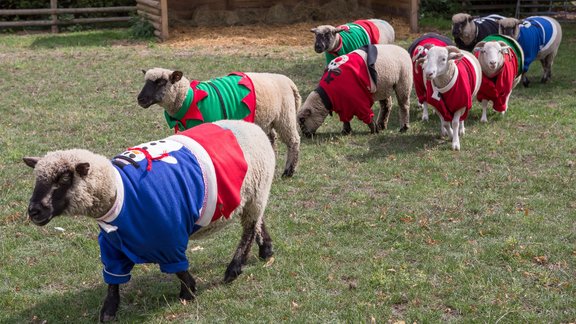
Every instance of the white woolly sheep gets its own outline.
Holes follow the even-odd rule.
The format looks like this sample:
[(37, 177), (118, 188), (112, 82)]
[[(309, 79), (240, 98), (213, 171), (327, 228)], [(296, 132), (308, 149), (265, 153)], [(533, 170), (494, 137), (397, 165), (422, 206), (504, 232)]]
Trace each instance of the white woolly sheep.
[(203, 122), (211, 122), (223, 119), (241, 119), (256, 123), (269, 135), (271, 141), (274, 147), (276, 132), (287, 147), (287, 157), (285, 166), (282, 176), (293, 176), (298, 163), (300, 140), (296, 120), (296, 114), (301, 104), (301, 98), (297, 87), (291, 79), (281, 74), (265, 73), (233, 73), (228, 76), (200, 82), (196, 80), (190, 82), (181, 71), (176, 71), (160, 68), (153, 68), (145, 72), (145, 83), (138, 97), (138, 104), (145, 109), (156, 103), (165, 109), (165, 116), (169, 125), (177, 131), (187, 129)]
[(417, 60), (424, 57), (431, 46), (443, 46), (454, 45), (454, 43), (446, 36), (435, 33), (427, 33), (414, 40), (412, 44), (408, 47), (408, 52), (411, 56), (413, 64), (413, 81), (416, 94), (418, 99), (418, 104), (423, 108), (422, 120), (428, 120), (429, 118), (428, 109), (426, 99), (426, 89), (424, 76), (422, 72), (422, 68), (420, 64), (418, 64)]
[(505, 18), (504, 16), (494, 14), (483, 17), (472, 17), (471, 15), (464, 13), (458, 13), (452, 16), (452, 33), (457, 47), (464, 50), (471, 52), (479, 41), (490, 35), (498, 33), (498, 21)]
[(519, 82), (521, 78), (523, 67), (523, 53), (519, 44), (511, 37), (500, 35), (492, 35), (487, 37), (476, 45), (474, 53), (478, 59), (483, 73), (481, 86), (477, 95), (477, 99), (482, 103), (482, 113), (481, 122), (487, 122), (487, 118), (486, 113), (488, 101), (492, 101), (494, 110), (504, 114), (508, 107), (508, 102), (513, 89)]
[(315, 43), (314, 48), (317, 53), (325, 53), (327, 64), (338, 56), (349, 53), (363, 46), (370, 44), (390, 44), (394, 42), (395, 38), (395, 32), (392, 26), (386, 21), (379, 19), (369, 19), (367, 20), (359, 20), (336, 27), (329, 25), (321, 25), (311, 29), (315, 36)]
[(441, 136), (448, 134), (452, 139), (452, 149), (460, 150), (459, 135), (464, 135), (465, 131), (464, 122), (472, 105), (472, 100), (479, 90), (482, 78), (481, 66), (475, 56), (468, 52), (462, 51), (453, 46), (442, 47), (433, 45), (428, 51), (426, 57), (419, 59), (425, 76), (427, 80), (427, 102), (435, 107), (441, 121)]
[(275, 155), (268, 138), (257, 125), (241, 121), (221, 121), (214, 123), (207, 123), (161, 140), (142, 144), (131, 148), (111, 160), (86, 150), (77, 149), (49, 152), (43, 158), (31, 157), (24, 158), (24, 162), (34, 169), (36, 183), (28, 208), (28, 215), (34, 224), (43, 226), (59, 215), (84, 215), (94, 219), (101, 228), (99, 239), (104, 279), (108, 286), (108, 292), (100, 312), (100, 320), (104, 322), (115, 318), (120, 302), (119, 285), (129, 281), (131, 268), (137, 263), (158, 263), (162, 272), (175, 273), (181, 282), (180, 298), (190, 300), (194, 298), (196, 290), (195, 280), (189, 272), (186, 252), (189, 239), (200, 237), (219, 229), (235, 216), (239, 216), (243, 231), (240, 242), (224, 276), (224, 282), (230, 282), (240, 274), (255, 239), (259, 247), (259, 256), (264, 260), (273, 254), (272, 241), (266, 229), (263, 217), (274, 175)]
[(523, 85), (527, 87), (530, 82), (526, 75), (530, 65), (535, 60), (540, 60), (543, 68), (543, 74), (540, 82), (545, 83), (552, 78), (552, 66), (562, 39), (562, 30), (560, 24), (554, 18), (543, 16), (534, 16), (526, 18), (522, 21), (512, 18), (507, 18), (499, 21), (499, 32), (500, 34), (512, 37), (518, 41), (524, 53), (524, 64), (522, 80)]
[[(392, 105), (392, 99), (391, 95), (395, 92), (400, 107), (399, 114), (402, 133), (409, 128), (409, 118), (410, 94), (412, 86), (412, 65), (410, 57), (405, 49), (398, 46), (389, 44), (383, 45), (367, 45), (346, 55), (339, 56), (330, 63), (321, 79), (318, 87), (307, 98), (298, 114), (298, 121), (304, 135), (308, 137), (312, 136), (332, 111), (336, 112), (343, 123), (343, 135), (351, 132), (350, 122), (355, 115), (369, 126), (371, 133), (377, 133), (379, 129), (386, 129)], [(380, 102), (381, 110), (376, 122), (373, 118), (372, 105), (375, 100)]]

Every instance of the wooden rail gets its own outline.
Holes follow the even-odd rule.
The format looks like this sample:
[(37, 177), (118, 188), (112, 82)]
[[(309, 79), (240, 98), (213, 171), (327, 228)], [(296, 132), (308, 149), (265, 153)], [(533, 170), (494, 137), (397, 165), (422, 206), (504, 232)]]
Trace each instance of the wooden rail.
[(161, 40), (166, 40), (169, 35), (168, 33), (167, 0), (135, 0), (136, 6), (97, 7), (93, 8), (58, 8), (58, 0), (50, 0), (50, 8), (36, 9), (4, 9), (0, 10), (0, 16), (25, 16), (34, 15), (49, 16), (51, 19), (8, 21), (0, 21), (0, 28), (41, 26), (51, 26), (52, 33), (57, 33), (59, 25), (75, 24), (117, 22), (128, 22), (132, 18), (128, 16), (115, 16), (92, 18), (75, 18), (67, 19), (57, 16), (64, 14), (72, 15), (79, 14), (102, 13), (130, 13), (135, 12), (140, 16), (148, 20), (155, 29), (154, 35)]
[(98, 13), (133, 12), (137, 10), (136, 6), (99, 7), (93, 8), (57, 8), (57, 0), (50, 0), (51, 8), (37, 9), (6, 9), (0, 10), (0, 16), (15, 16), (38, 15), (50, 15), (51, 19), (47, 20), (31, 20), (9, 21), (0, 21), (0, 28), (20, 27), (39, 26), (51, 26), (52, 32), (57, 33), (59, 25), (92, 23), (115, 22), (129, 22), (130, 16), (121, 16), (90, 18), (81, 18), (63, 19), (58, 17), (59, 14), (75, 14)]

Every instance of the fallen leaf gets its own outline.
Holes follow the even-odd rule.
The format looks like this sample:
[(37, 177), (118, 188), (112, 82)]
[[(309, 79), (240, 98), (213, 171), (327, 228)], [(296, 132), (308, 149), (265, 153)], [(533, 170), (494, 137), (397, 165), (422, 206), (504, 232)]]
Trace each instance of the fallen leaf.
[(200, 246), (195, 246), (194, 248), (193, 246), (190, 250), (191, 252), (198, 251), (202, 251), (204, 248)]
[(299, 308), (299, 305), (294, 301), (292, 301), (291, 304), (291, 308), (293, 311)]
[(263, 267), (269, 267), (273, 265), (275, 260), (275, 258), (274, 257), (270, 257), (266, 263), (265, 263)]
[(547, 256), (537, 256), (532, 259), (537, 263), (542, 265), (545, 264), (549, 263), (548, 262), (548, 260)]

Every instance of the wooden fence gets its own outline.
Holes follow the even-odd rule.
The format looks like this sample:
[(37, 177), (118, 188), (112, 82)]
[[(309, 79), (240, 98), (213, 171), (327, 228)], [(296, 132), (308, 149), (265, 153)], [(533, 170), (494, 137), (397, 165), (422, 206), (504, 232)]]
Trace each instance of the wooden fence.
[(50, 20), (30, 20), (8, 21), (0, 21), (0, 28), (43, 26), (51, 26), (51, 31), (56, 34), (59, 30), (57, 26), (69, 24), (87, 24), (98, 23), (121, 22), (127, 22), (132, 18), (128, 16), (115, 16), (91, 18), (78, 18), (64, 19), (58, 15), (67, 14), (110, 13), (129, 13), (136, 12), (141, 16), (147, 19), (155, 28), (155, 35), (161, 40), (168, 39), (167, 0), (136, 0), (136, 6), (97, 7), (91, 8), (58, 8), (58, 0), (50, 0), (50, 8), (36, 9), (6, 9), (0, 10), (0, 16), (15, 16), (38, 15), (50, 16)]

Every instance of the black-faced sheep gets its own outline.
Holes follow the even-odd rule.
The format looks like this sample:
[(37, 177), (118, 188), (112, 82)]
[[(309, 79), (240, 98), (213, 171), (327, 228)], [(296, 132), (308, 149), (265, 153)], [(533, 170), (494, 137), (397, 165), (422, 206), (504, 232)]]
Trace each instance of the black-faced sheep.
[(552, 66), (562, 39), (562, 30), (560, 24), (554, 19), (550, 17), (541, 16), (527, 17), (522, 21), (512, 18), (507, 18), (499, 21), (499, 32), (500, 34), (512, 37), (518, 41), (524, 53), (524, 67), (523, 71), (522, 82), (526, 88), (529, 84), (529, 80), (526, 75), (530, 65), (535, 60), (540, 60), (543, 68), (543, 74), (541, 80), (542, 84), (546, 82), (552, 77)]
[(473, 54), (478, 58), (482, 71), (482, 83), (477, 95), (477, 99), (482, 103), (482, 113), (481, 122), (487, 122), (487, 118), (486, 113), (488, 101), (492, 101), (494, 110), (504, 114), (508, 107), (508, 102), (513, 89), (519, 82), (521, 78), (523, 69), (523, 51), (517, 41), (510, 37), (501, 35), (492, 35), (487, 37), (482, 41), (477, 44)]
[(418, 59), (425, 57), (428, 50), (432, 45), (437, 46), (444, 46), (455, 45), (450, 38), (436, 33), (427, 33), (414, 40), (408, 49), (408, 51), (411, 56), (413, 64), (413, 82), (418, 101), (418, 104), (423, 108), (422, 120), (428, 120), (429, 117), (426, 99), (426, 89), (424, 76), (422, 72), (422, 68), (420, 64), (418, 64)]
[(145, 72), (145, 83), (138, 97), (138, 104), (144, 109), (156, 103), (165, 109), (165, 116), (169, 126), (181, 131), (202, 123), (225, 119), (241, 119), (252, 122), (258, 125), (268, 134), (273, 144), (277, 133), (282, 141), (287, 147), (287, 157), (285, 166), (282, 176), (292, 176), (297, 166), (299, 157), (300, 136), (297, 129), (296, 114), (301, 104), (301, 99), (298, 89), (292, 80), (282, 74), (262, 73), (233, 73), (229, 76), (213, 79), (209, 81), (189, 81), (181, 71), (173, 71), (161, 68), (153, 68)]
[(195, 281), (189, 272), (186, 251), (189, 238), (196, 238), (219, 229), (235, 216), (239, 216), (243, 229), (241, 240), (225, 273), (224, 282), (230, 282), (240, 274), (255, 239), (259, 247), (259, 256), (264, 259), (272, 256), (272, 241), (266, 229), (263, 217), (274, 175), (275, 155), (268, 138), (257, 125), (241, 121), (221, 121), (204, 124), (161, 140), (142, 144), (131, 148), (111, 160), (86, 150), (76, 149), (50, 152), (41, 158), (24, 157), (24, 162), (34, 169), (36, 183), (28, 208), (28, 214), (33, 223), (40, 226), (46, 225), (54, 217), (62, 214), (87, 216), (94, 219), (101, 228), (99, 239), (104, 279), (108, 285), (108, 292), (100, 313), (100, 321), (114, 320), (120, 302), (119, 285), (130, 281), (130, 271), (137, 263), (158, 263), (162, 272), (175, 273), (181, 282), (180, 298), (191, 300), (196, 290)]
[[(311, 137), (321, 125), (327, 116), (333, 111), (337, 113), (343, 123), (343, 135), (351, 132), (350, 121), (355, 116), (369, 126), (371, 133), (377, 133), (379, 129), (386, 129), (392, 105), (392, 99), (391, 95), (395, 92), (400, 108), (399, 113), (400, 117), (401, 133), (409, 129), (409, 103), (412, 84), (412, 65), (410, 57), (405, 49), (395, 45), (378, 45), (363, 47), (348, 54), (337, 57), (327, 67), (316, 90), (312, 91), (305, 101), (298, 113), (298, 121), (304, 136)], [(375, 100), (380, 102), (381, 109), (377, 121), (375, 121), (372, 106)]]
[(347, 54), (363, 46), (370, 44), (390, 44), (394, 42), (395, 38), (395, 32), (392, 26), (386, 21), (379, 19), (369, 19), (367, 20), (359, 20), (336, 27), (329, 25), (321, 25), (311, 29), (315, 36), (315, 43), (314, 48), (317, 53), (325, 53), (327, 64), (338, 56)]
[(452, 16), (452, 33), (457, 47), (467, 51), (473, 51), (475, 45), (487, 36), (498, 33), (498, 21), (506, 17), (494, 14), (483, 17), (473, 17), (465, 13), (459, 13)]
[(419, 59), (424, 74), (427, 80), (427, 102), (435, 107), (441, 121), (441, 136), (448, 134), (452, 139), (452, 150), (460, 150), (460, 144), (459, 135), (465, 134), (464, 122), (471, 107), (473, 98), (479, 90), (482, 78), (481, 66), (475, 56), (468, 52), (460, 50), (453, 46), (442, 47), (433, 45), (428, 51), (426, 57)]

